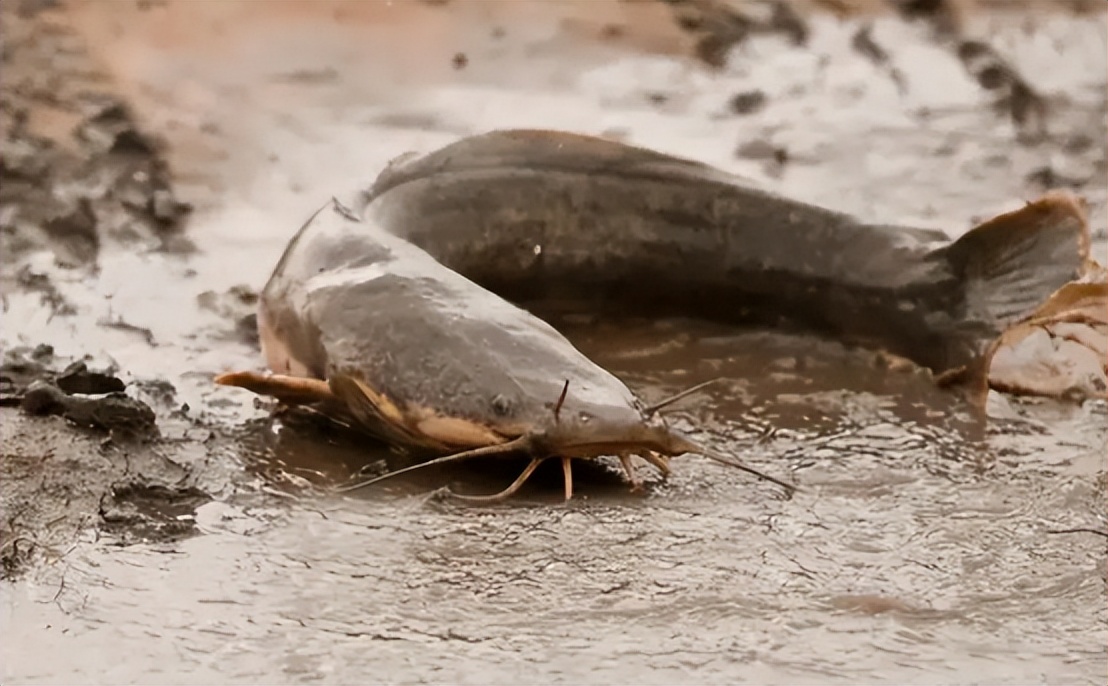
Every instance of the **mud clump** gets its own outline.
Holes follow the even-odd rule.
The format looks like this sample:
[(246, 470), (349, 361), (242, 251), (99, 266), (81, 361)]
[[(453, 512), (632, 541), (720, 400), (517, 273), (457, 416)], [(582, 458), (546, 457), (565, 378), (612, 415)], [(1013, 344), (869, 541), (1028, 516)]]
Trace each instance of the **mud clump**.
[(90, 371), (84, 361), (77, 361), (66, 368), (56, 379), (57, 387), (66, 393), (95, 394), (119, 393), (125, 390), (125, 384), (117, 377), (109, 373), (103, 372)]
[(52, 367), (56, 361), (51, 345), (40, 345), (33, 349), (17, 349), (7, 352), (0, 366), (0, 404), (10, 406), (17, 405), (27, 414), (37, 416), (61, 416), (76, 426), (107, 431), (117, 438), (151, 436), (157, 433), (156, 417), (152, 409), (143, 402), (125, 395), (125, 383), (110, 371), (92, 371), (82, 359), (71, 363), (60, 372), (53, 371)]
[(156, 429), (155, 413), (143, 402), (129, 397), (122, 393), (111, 393), (98, 398), (69, 395), (56, 386), (38, 380), (29, 387), (21, 402), (21, 408), (29, 414), (41, 416), (58, 415), (79, 426), (110, 431), (114, 434), (140, 435), (153, 433)]
[(6, 351), (0, 366), (0, 385), (4, 404), (9, 406), (21, 404), (34, 387), (49, 386), (64, 394), (101, 395), (122, 393), (127, 387), (111, 368), (100, 370), (91, 370), (85, 360), (77, 360), (64, 367), (60, 372), (54, 370), (63, 362), (55, 356), (54, 348), (47, 344), (41, 344), (33, 348), (20, 347)]

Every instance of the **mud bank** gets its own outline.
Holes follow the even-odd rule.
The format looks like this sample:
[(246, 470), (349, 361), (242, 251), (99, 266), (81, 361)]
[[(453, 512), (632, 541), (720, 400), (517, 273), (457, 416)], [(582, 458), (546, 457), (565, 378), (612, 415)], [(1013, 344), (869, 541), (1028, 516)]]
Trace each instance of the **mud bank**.
[[(719, 165), (790, 195), (879, 221), (938, 227), (952, 236), (1051, 187), (1070, 187), (1089, 199), (1096, 257), (1105, 262), (1106, 36), (1103, 8), (1089, 15), (963, 13), (939, 35), (935, 21), (875, 11), (839, 19), (802, 7), (792, 24), (750, 2), (747, 24), (709, 3), (612, 3), (585, 17), (570, 3), (286, 3), (260, 11), (257, 3), (142, 3), (4, 4), (2, 246), (4, 385), (0, 415), (4, 582), (1, 660), (4, 682), (285, 683), (361, 681), (483, 683), (519, 682), (767, 683), (1100, 682), (1108, 657), (1104, 538), (1062, 529), (1104, 530), (1106, 406), (992, 397), (993, 423), (983, 426), (927, 379), (876, 355), (803, 336), (731, 329), (690, 321), (609, 320), (545, 311), (581, 349), (650, 400), (718, 375), (728, 380), (673, 412), (679, 427), (760, 467), (794, 474), (809, 495), (789, 501), (698, 458), (677, 459), (673, 478), (632, 497), (612, 465), (579, 471), (580, 502), (560, 506), (560, 473), (543, 468), (518, 502), (494, 509), (463, 508), (426, 498), (436, 484), (489, 492), (511, 481), (516, 465), (435, 472), (339, 500), (320, 490), (389, 455), (379, 447), (306, 420), (273, 419), (248, 396), (210, 385), (218, 372), (261, 364), (251, 332), (253, 296), (298, 224), (325, 199), (364, 186), (390, 158), (495, 127), (544, 126), (611, 136)], [(117, 392), (140, 419), (154, 413), (156, 432), (84, 420)], [(981, 84), (990, 63), (958, 52), (965, 41), (984, 41), (1011, 71), (996, 89)], [(47, 417), (17, 408), (36, 379), (58, 389), (45, 392)], [(1044, 117), (1018, 118), (1016, 82), (1040, 95)], [(719, 22), (744, 36), (713, 53), (702, 46)]]

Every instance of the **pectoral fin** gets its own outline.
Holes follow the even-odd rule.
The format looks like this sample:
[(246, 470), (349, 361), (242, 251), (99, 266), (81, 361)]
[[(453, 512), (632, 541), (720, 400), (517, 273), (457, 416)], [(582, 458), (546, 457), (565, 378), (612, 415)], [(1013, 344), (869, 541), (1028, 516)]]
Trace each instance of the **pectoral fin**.
[(319, 379), (264, 373), (252, 371), (227, 372), (214, 378), (215, 384), (240, 387), (259, 395), (272, 397), (283, 403), (291, 405), (305, 405), (336, 400), (327, 382)]
[(383, 394), (377, 392), (360, 380), (341, 374), (335, 374), (328, 381), (331, 392), (343, 403), (349, 413), (357, 421), (358, 428), (393, 445), (411, 448), (418, 448), (446, 452), (449, 448), (442, 443), (409, 427), (399, 407)]

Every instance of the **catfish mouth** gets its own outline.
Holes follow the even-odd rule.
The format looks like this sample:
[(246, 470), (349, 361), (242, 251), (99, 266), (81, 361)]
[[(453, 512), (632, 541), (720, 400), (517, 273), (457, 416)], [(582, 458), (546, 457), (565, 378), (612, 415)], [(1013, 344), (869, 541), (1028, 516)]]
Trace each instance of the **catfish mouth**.
[(639, 426), (635, 430), (649, 435), (633, 440), (615, 440), (561, 445), (551, 457), (561, 456), (566, 474), (567, 491), (566, 500), (570, 497), (569, 459), (592, 459), (604, 456), (615, 456), (619, 458), (622, 467), (632, 485), (632, 490), (641, 490), (641, 484), (636, 475), (631, 457), (638, 456), (657, 468), (665, 479), (670, 473), (669, 458), (688, 453), (699, 454), (713, 461), (742, 470), (760, 479), (780, 486), (790, 495), (798, 489), (795, 485), (764, 473), (716, 450), (695, 442), (676, 431), (664, 426)]
[(642, 454), (652, 453), (667, 457), (673, 457), (695, 450), (695, 446), (666, 426), (640, 422), (632, 425), (587, 427), (583, 431), (580, 426), (567, 429), (556, 425), (547, 433), (550, 453), (554, 455), (582, 459), (586, 459), (627, 454)]

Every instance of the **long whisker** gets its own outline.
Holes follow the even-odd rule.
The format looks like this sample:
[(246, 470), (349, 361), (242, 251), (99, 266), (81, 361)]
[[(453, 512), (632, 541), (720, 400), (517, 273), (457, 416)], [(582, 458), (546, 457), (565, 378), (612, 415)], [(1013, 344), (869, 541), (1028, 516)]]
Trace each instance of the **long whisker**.
[(699, 445), (694, 452), (696, 452), (716, 462), (737, 468), (761, 479), (778, 485), (786, 489), (790, 495), (799, 490), (798, 486), (784, 481), (775, 477), (768, 475), (741, 462), (716, 451)]
[[(647, 450), (640, 454), (642, 458), (659, 470), (663, 478), (668, 478), (671, 473), (671, 469), (668, 462), (668, 458), (652, 450)], [(694, 445), (693, 450), (699, 448)]]
[(571, 458), (565, 456), (561, 457), (564, 477), (564, 487), (565, 501), (569, 501), (572, 497), (573, 491), (573, 483)]
[(802, 489), (797, 486), (766, 474), (720, 452), (702, 445), (682, 435), (674, 430), (670, 435), (670, 440), (674, 448), (683, 452), (699, 454), (719, 463), (740, 469), (758, 478), (778, 485), (786, 489), (790, 495)]
[(718, 376), (717, 378), (700, 383), (666, 398), (645, 408), (644, 411), (645, 416), (649, 419), (660, 410), (721, 380)]
[(449, 489), (445, 490), (450, 497), (466, 502), (477, 503), (493, 503), (502, 501), (514, 494), (521, 488), (538, 466), (548, 458), (544, 457), (534, 457), (528, 465), (512, 484), (502, 491), (493, 495), (485, 496), (475, 496), (455, 493)]
[(354, 426), (348, 422), (339, 419), (329, 414), (307, 405), (301, 405), (296, 407), (296, 411), (305, 414), (309, 414), (313, 416), (345, 429), (352, 430)]
[(484, 456), (491, 456), (525, 450), (530, 447), (532, 438), (527, 434), (511, 441), (501, 444), (472, 449), (437, 458), (397, 470), (360, 482), (334, 488), (333, 492), (344, 493), (356, 490), (408, 473), (431, 467), (463, 461)]
[(569, 380), (566, 379), (562, 390), (553, 410), (555, 423), (560, 423), (560, 412), (566, 398), (569, 384)]

